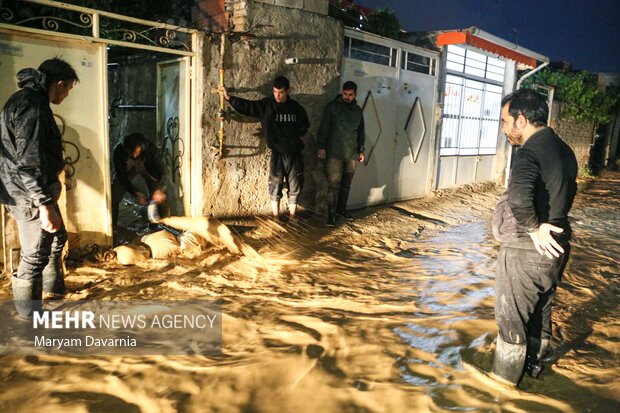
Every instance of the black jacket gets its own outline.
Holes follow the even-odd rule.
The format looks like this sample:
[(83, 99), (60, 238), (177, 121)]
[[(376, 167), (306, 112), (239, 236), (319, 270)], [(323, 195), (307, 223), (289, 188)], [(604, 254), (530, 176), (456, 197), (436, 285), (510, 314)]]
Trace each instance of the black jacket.
[(49, 187), (58, 181), (58, 176), (65, 164), (63, 156), (61, 134), (57, 126), (51, 109), (47, 90), (45, 86), (45, 75), (37, 70), (29, 68), (20, 70), (17, 75), (19, 90), (8, 99), (0, 114), (0, 202), (4, 204), (36, 207), (53, 203), (53, 199)]
[(281, 103), (277, 103), (274, 98), (268, 97), (257, 101), (253, 101), (231, 96), (229, 102), (234, 109), (243, 114), (252, 117), (260, 119), (261, 125), (269, 148), (279, 153), (286, 154), (291, 154), (300, 152), (304, 147), (301, 137), (303, 137), (309, 128), (309, 122), (305, 109), (297, 102), (289, 97), (286, 102)]
[[(141, 164), (135, 172), (141, 174), (147, 182), (147, 186), (153, 190), (165, 190), (165, 166), (163, 162), (163, 156), (156, 146), (149, 141), (145, 140), (141, 142), (142, 150), (141, 154), (135, 159), (135, 163)], [(135, 197), (138, 191), (132, 183), (129, 170), (130, 166), (130, 158), (121, 141), (115, 148), (113, 152), (113, 160), (115, 177), (127, 192)]]
[(578, 166), (573, 150), (550, 128), (545, 127), (531, 136), (517, 152), (513, 159), (508, 188), (498, 203), (493, 221), (493, 227), (496, 238), (503, 242), (530, 240), (527, 234), (537, 229), (541, 223), (548, 223), (565, 229), (561, 234), (552, 234), (560, 242), (565, 243), (570, 240), (571, 230), (568, 218), (568, 213), (572, 205), (577, 189), (576, 181)]
[(317, 147), (320, 149), (326, 149), (327, 154), (327, 158), (341, 160), (356, 160), (359, 156), (359, 154), (364, 152), (365, 132), (363, 113), (362, 109), (354, 102), (348, 103), (343, 100), (340, 94), (334, 100), (326, 105), (323, 115), (317, 141)]

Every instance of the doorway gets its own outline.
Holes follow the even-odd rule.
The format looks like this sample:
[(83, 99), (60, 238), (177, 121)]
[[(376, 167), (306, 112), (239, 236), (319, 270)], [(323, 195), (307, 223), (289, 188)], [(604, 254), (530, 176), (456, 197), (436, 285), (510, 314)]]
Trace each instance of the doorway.
[[(160, 214), (185, 215), (190, 213), (188, 194), (190, 184), (189, 129), (190, 117), (189, 78), (188, 73), (189, 59), (164, 53), (112, 46), (108, 50), (108, 90), (110, 150), (110, 166), (112, 173), (112, 193), (119, 190), (119, 175), (126, 174), (135, 189), (148, 197), (152, 194), (146, 182), (153, 178), (148, 169), (152, 167), (146, 159), (156, 158), (158, 171), (160, 163), (164, 173), (157, 184), (166, 195), (166, 203), (159, 208)], [(113, 228), (114, 244), (130, 243), (151, 230), (147, 215), (147, 204), (141, 204), (140, 200), (125, 191), (119, 206), (118, 219)], [(119, 164), (114, 161), (115, 153), (123, 151), (122, 141), (125, 137), (136, 133), (142, 134), (151, 145), (145, 146), (157, 154), (142, 154), (140, 157), (146, 166), (147, 174), (136, 171), (134, 161), (127, 160), (127, 169), (119, 168)], [(113, 195), (112, 203), (117, 201)]]

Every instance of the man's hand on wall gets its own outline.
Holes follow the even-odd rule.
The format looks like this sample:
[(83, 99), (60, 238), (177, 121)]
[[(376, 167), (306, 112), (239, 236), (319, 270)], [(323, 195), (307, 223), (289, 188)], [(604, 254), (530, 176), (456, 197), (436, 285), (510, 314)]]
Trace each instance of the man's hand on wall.
[(61, 218), (52, 205), (43, 205), (39, 207), (39, 215), (41, 222), (41, 228), (46, 231), (50, 233), (55, 233), (61, 228), (62, 222)]
[(547, 223), (544, 223), (539, 226), (538, 230), (530, 233), (529, 234), (533, 242), (535, 247), (540, 254), (546, 256), (551, 259), (558, 256), (565, 251), (564, 250), (551, 234), (551, 232), (562, 233), (563, 229)]
[(326, 150), (324, 149), (319, 149), (318, 152), (318, 158), (321, 159), (325, 159), (326, 157)]
[(224, 99), (228, 101), (230, 98), (230, 97), (225, 87), (223, 86), (219, 86), (217, 90), (217, 91), (220, 95), (224, 97)]

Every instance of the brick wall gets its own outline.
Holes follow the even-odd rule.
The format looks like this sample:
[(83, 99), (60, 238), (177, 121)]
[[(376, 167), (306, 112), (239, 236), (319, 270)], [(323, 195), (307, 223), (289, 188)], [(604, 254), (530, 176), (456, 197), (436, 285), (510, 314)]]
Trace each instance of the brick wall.
[(271, 5), (292, 8), (320, 14), (327, 15), (329, 7), (329, 0), (203, 0), (196, 3), (193, 10), (192, 19), (194, 23), (200, 28), (205, 28), (213, 32), (219, 33), (228, 30), (229, 24), (229, 16), (232, 20), (232, 27), (234, 31), (241, 32), (248, 30), (247, 23), (247, 13), (248, 3), (265, 3)]
[(198, 2), (197, 2), (192, 11), (192, 20), (196, 27), (218, 33), (223, 32), (228, 30), (228, 13), (225, 7), (225, 0), (203, 0)]
[(326, 15), (328, 14), (328, 10), (329, 0), (253, 0), (259, 2), (280, 6), (295, 8)]
[(588, 164), (590, 149), (590, 145), (592, 144), (594, 135), (594, 123), (579, 123), (566, 119), (560, 119), (561, 107), (561, 103), (554, 102), (551, 117), (550, 125), (555, 131), (565, 142), (569, 144), (574, 151), (579, 165), (580, 171), (582, 171), (583, 167)]

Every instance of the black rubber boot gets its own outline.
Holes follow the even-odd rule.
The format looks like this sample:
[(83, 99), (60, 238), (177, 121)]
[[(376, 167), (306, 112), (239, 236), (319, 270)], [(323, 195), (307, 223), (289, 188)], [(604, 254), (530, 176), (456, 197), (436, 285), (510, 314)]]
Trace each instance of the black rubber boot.
[(337, 213), (343, 217), (348, 220), (352, 220), (353, 218), (346, 210), (348, 199), (354, 174), (352, 173), (344, 173), (341, 183), (337, 201)]
[(526, 360), (527, 346), (526, 344), (511, 344), (504, 342), (498, 335), (492, 370), (492, 374), (516, 386), (520, 382), (524, 369), (524, 365)]
[(327, 226), (331, 227), (335, 227), (336, 223), (337, 215), (336, 208), (338, 204), (338, 188), (330, 188), (330, 197), (328, 205), (328, 211)]
[(14, 304), (17, 311), (20, 317), (31, 318), (34, 311), (41, 311), (42, 307), (42, 279), (32, 280), (25, 280), (16, 277), (12, 277), (12, 288)]
[(64, 279), (64, 275), (61, 263), (57, 260), (50, 258), (48, 265), (44, 269), (42, 274), (43, 278), (43, 292), (57, 296), (62, 296), (66, 293), (66, 289)]
[(544, 369), (544, 365), (542, 359), (547, 352), (550, 340), (547, 338), (539, 339), (530, 337), (528, 340), (528, 347), (525, 367), (525, 371), (530, 377), (538, 378)]

